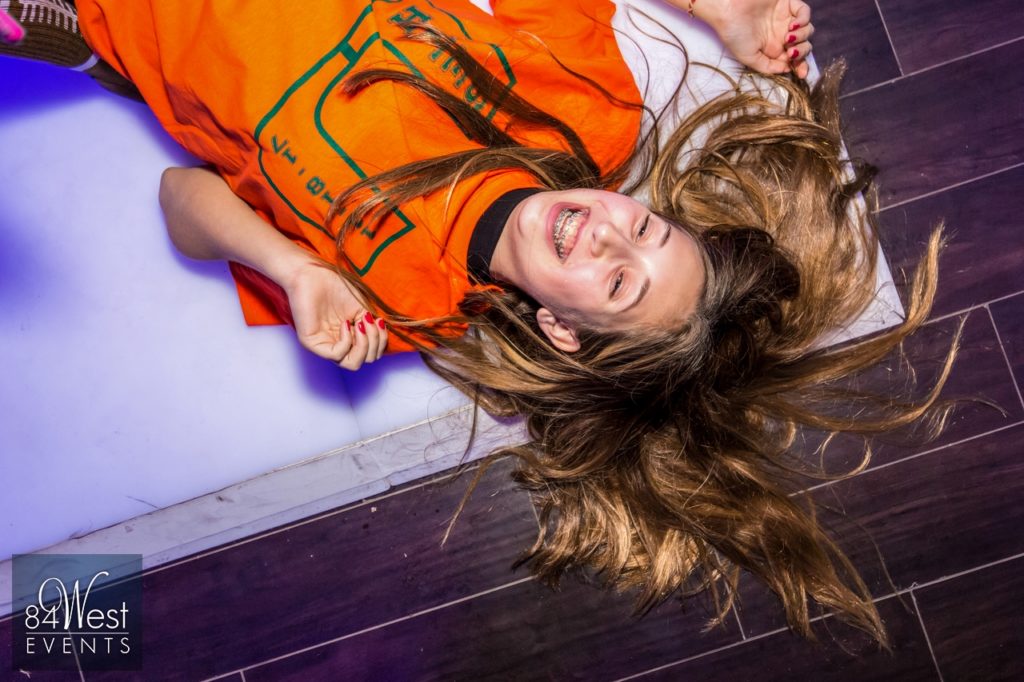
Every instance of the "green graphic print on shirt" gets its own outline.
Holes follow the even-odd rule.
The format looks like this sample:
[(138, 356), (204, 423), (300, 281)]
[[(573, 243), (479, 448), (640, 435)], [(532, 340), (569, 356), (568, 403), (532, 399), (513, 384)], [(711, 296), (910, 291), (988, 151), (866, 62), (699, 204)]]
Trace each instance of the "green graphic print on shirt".
[[(429, 0), (371, 0), (339, 43), (322, 57), (290, 86), (257, 126), (254, 135), (259, 146), (258, 161), (261, 172), (270, 187), (299, 219), (333, 238), (323, 223), (323, 218), (340, 190), (337, 159), (352, 173), (346, 187), (369, 176), (346, 149), (344, 131), (339, 129), (339, 117), (325, 114), (340, 83), (356, 69), (375, 45), (391, 54), (413, 74), (423, 78), (423, 73), (395, 43), (380, 35), (374, 15), (374, 5), (399, 5), (387, 21), (394, 24), (433, 22), (446, 17), (456, 26), (449, 34), (473, 40), (458, 17), (437, 7)], [(436, 49), (430, 56), (430, 63), (439, 77), (445, 74), (456, 91), (468, 103), (489, 118), (493, 118), (499, 107), (480, 96), (451, 57)], [(357, 234), (376, 243), (365, 263), (355, 263), (359, 276), (368, 273), (379, 255), (389, 246), (418, 226), (397, 207), (392, 212), (398, 224), (387, 235), (365, 228)], [(311, 121), (318, 135), (306, 139), (315, 141), (317, 148), (297, 148), (286, 131), (295, 121)], [(516, 78), (501, 47), (488, 43), (503, 71), (507, 92), (515, 86)], [(298, 207), (309, 206), (310, 197), (322, 204), (316, 213)], [(306, 194), (294, 197), (295, 192)]]

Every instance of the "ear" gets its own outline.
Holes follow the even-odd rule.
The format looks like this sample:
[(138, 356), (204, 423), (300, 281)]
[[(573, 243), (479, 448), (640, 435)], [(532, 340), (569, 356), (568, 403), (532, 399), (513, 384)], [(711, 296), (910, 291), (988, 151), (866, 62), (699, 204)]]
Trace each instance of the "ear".
[(575, 329), (559, 319), (548, 309), (541, 307), (536, 314), (539, 327), (555, 347), (564, 352), (572, 353), (579, 350), (580, 344), (577, 338)]

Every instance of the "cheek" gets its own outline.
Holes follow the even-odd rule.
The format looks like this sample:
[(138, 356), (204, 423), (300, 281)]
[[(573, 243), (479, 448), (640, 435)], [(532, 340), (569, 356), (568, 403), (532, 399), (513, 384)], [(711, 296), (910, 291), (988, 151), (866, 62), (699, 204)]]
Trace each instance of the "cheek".
[(559, 285), (561, 295), (567, 305), (579, 311), (592, 312), (599, 308), (605, 296), (604, 284), (599, 272), (593, 269), (586, 269), (574, 273)]
[(566, 294), (578, 295), (579, 292), (585, 292), (592, 291), (596, 282), (596, 274), (591, 268), (577, 267), (567, 271), (555, 272), (553, 279), (555, 284), (563, 289)]

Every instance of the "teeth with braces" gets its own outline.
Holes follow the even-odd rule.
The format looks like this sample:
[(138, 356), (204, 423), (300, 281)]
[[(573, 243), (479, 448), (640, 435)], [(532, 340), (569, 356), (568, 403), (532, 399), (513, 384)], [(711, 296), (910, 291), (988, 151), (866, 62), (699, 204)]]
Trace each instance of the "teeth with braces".
[(564, 252), (566, 242), (570, 237), (575, 236), (582, 219), (586, 214), (586, 210), (567, 208), (561, 210), (555, 222), (554, 237), (555, 249), (559, 260), (564, 260), (567, 254)]

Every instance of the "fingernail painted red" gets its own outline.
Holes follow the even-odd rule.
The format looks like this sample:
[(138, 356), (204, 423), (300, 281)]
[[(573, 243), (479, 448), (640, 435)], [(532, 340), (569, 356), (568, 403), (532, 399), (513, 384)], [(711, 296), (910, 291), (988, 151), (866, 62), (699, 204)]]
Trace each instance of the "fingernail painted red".
[(366, 312), (364, 316), (364, 320), (369, 323), (373, 323), (373, 317), (371, 313), (370, 312)]
[(346, 321), (346, 326), (348, 330), (351, 330), (352, 326), (352, 325), (351, 321), (347, 320)]
[(792, 34), (789, 34), (787, 38), (787, 43), (792, 43), (796, 42), (796, 36)]
[(378, 319), (377, 323), (380, 329), (385, 329), (386, 325), (384, 320), (382, 319)]
[(791, 53), (791, 57), (795, 59), (799, 56), (799, 50), (797, 49), (793, 49)]
[(365, 334), (365, 329), (364, 324), (361, 320), (358, 324), (358, 329), (361, 333)]
[(800, 24), (799, 23), (795, 23), (791, 25), (789, 29), (791, 31), (797, 30), (800, 26)]

